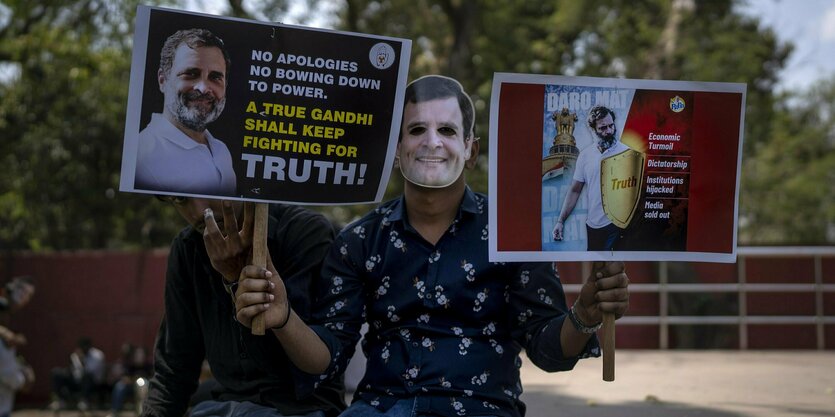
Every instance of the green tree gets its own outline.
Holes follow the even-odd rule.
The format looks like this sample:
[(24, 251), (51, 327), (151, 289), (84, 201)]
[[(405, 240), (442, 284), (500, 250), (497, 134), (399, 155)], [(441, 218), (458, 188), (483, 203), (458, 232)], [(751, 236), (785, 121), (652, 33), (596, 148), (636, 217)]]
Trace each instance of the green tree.
[(807, 91), (782, 97), (777, 112), (767, 127), (771, 133), (766, 140), (758, 143), (748, 163), (744, 165), (743, 180), (743, 213), (740, 240), (754, 244), (786, 244), (815, 245), (835, 243), (835, 104), (835, 75)]
[[(738, 0), (697, 1), (687, 0), (605, 0), (590, 2), (559, 0), (548, 2), (521, 0), (502, 1), (496, 0), (467, 1), (461, 0), (346, 0), (341, 15), (341, 29), (409, 38), (413, 40), (410, 74), (411, 79), (430, 73), (440, 73), (458, 78), (472, 95), (478, 111), (477, 129), (485, 139), (493, 72), (513, 72), (699, 81), (742, 82), (748, 84), (745, 136), (745, 162), (768, 136), (776, 102), (773, 92), (779, 73), (791, 51), (791, 45), (780, 43), (771, 29), (762, 27), (756, 18), (748, 17), (737, 11)], [(470, 182), (479, 192), (487, 189), (486, 159), (482, 158), (479, 171), (470, 175)], [(400, 192), (399, 177), (395, 176), (390, 192)], [(485, 140), (481, 154), (487, 154)]]
[(291, 4), (295, 5), (299, 9), (305, 11), (301, 14), (293, 17), (297, 20), (292, 23), (299, 24), (306, 24), (315, 17), (320, 12), (319, 8), (321, 4), (320, 0), (261, 0), (257, 2), (248, 2), (249, 4), (245, 5), (243, 0), (226, 0), (225, 9), (221, 14), (236, 17), (266, 21), (280, 22), (284, 21), (291, 9)]
[(149, 197), (119, 193), (118, 186), (127, 94), (133, 14), (138, 1), (115, 2), (94, 0), (32, 2), (20, 0), (5, 2), (0, 11), (0, 63), (4, 76), (0, 83), (0, 162), (3, 167), (0, 184), (0, 240), (4, 248), (56, 249), (121, 247), (127, 245), (159, 245), (169, 241), (176, 227), (170, 209), (150, 201)]
[[(487, 191), (487, 123), (493, 72), (497, 71), (659, 79), (742, 82), (748, 83), (741, 213), (745, 223), (740, 242), (790, 242), (798, 222), (786, 222), (782, 229), (776, 228), (777, 216), (761, 204), (767, 189), (763, 169), (776, 160), (774, 147), (788, 147), (790, 138), (805, 146), (791, 150), (789, 158), (807, 155), (799, 152), (824, 137), (815, 128), (823, 119), (803, 125), (795, 121), (803, 113), (787, 105), (787, 100), (827, 99), (823, 97), (775, 97), (774, 86), (792, 47), (779, 43), (772, 31), (738, 12), (736, 0), (601, 0), (596, 2), (513, 0), (347, 0), (337, 3), (306, 0), (308, 12), (299, 19), (303, 23), (322, 13), (323, 6), (335, 7), (336, 28), (413, 39), (410, 80), (432, 72), (457, 77), (472, 94), (478, 112), (477, 135), (484, 138), (479, 168), (468, 176), (477, 191)], [(127, 93), (133, 16), (138, 0), (116, 2), (105, 0), (30, 1), (8, 0), (0, 5), (0, 139), (0, 225), (0, 245), (6, 249), (105, 248), (166, 245), (181, 224), (170, 208), (145, 196), (117, 192)], [(832, 192), (828, 188), (823, 201), (798, 189), (815, 182), (799, 181), (793, 186), (787, 177), (785, 200), (804, 201), (791, 209), (800, 219), (825, 218), (832, 225)], [(228, 0), (225, 14), (281, 22), (292, 2), (281, 0), (254, 2)], [(344, 223), (368, 210), (369, 206), (322, 207), (335, 222)], [(829, 178), (831, 161), (821, 157), (812, 164), (801, 163), (809, 177)], [(402, 191), (400, 176), (394, 173), (387, 197)], [(803, 135), (817, 135), (817, 140), (802, 140)], [(827, 227), (809, 225), (807, 229), (821, 231)], [(822, 241), (803, 236), (803, 241)]]
[[(468, 172), (468, 182), (476, 191), (487, 192), (487, 145), (489, 106), (493, 73), (497, 71), (514, 72), (559, 73), (564, 63), (575, 59), (571, 45), (582, 33), (584, 20), (592, 11), (578, 6), (578, 2), (564, 1), (545, 2), (518, 0), (506, 1), (492, 0), (474, 1), (452, 0), (388, 0), (384, 1), (362, 0), (347, 0), (341, 14), (340, 29), (413, 39), (409, 79), (415, 79), (423, 75), (435, 73), (451, 76), (459, 80), (471, 95), (477, 111), (476, 135), (481, 138), (481, 155), (477, 169)], [(402, 178), (395, 173), (388, 188), (387, 199), (402, 192)], [(351, 216), (361, 215), (364, 206), (342, 212)]]

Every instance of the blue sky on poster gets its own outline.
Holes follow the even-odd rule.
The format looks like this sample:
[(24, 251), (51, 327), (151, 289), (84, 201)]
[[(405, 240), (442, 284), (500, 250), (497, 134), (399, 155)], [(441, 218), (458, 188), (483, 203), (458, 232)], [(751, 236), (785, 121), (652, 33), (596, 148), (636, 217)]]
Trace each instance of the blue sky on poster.
[[(742, 0), (740, 9), (743, 13), (760, 18), (762, 26), (772, 27), (781, 42), (791, 41), (795, 48), (787, 64), (781, 73), (780, 90), (802, 90), (813, 86), (819, 79), (835, 77), (835, 0)], [(215, 14), (221, 13), (226, 7), (224, 0), (188, 0), (186, 9)], [(297, 17), (303, 10), (303, 2), (293, 2), (289, 16), (285, 23), (298, 23)], [(331, 0), (320, 12), (320, 16), (333, 16), (329, 11), (333, 9), (335, 1)], [(312, 26), (327, 27), (330, 23), (327, 18), (306, 23)]]

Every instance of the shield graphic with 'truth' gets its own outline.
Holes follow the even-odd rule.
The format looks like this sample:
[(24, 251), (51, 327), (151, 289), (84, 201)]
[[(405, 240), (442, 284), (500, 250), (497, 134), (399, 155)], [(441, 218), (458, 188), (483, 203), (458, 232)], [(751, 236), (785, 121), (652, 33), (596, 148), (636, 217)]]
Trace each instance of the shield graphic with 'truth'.
[(603, 159), (600, 166), (601, 172), (601, 190), (603, 209), (608, 218), (616, 225), (621, 228), (626, 228), (632, 219), (638, 204), (643, 182), (644, 154), (633, 149), (629, 149), (618, 154)]

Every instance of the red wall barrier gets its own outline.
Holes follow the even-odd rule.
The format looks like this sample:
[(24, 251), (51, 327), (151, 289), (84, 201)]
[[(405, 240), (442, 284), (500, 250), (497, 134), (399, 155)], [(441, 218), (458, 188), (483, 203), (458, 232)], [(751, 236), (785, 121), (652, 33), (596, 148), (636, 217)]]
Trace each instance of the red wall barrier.
[[(50, 369), (67, 366), (68, 357), (82, 335), (91, 337), (95, 345), (104, 351), (110, 364), (117, 360), (121, 343), (143, 346), (151, 355), (158, 326), (163, 314), (163, 291), (167, 248), (137, 252), (91, 251), (47, 253), (16, 252), (0, 257), (0, 284), (20, 275), (30, 275), (37, 287), (35, 296), (30, 304), (13, 315), (7, 324), (11, 329), (25, 334), (29, 343), (19, 351), (34, 367), (38, 379), (32, 391), (19, 397), (18, 402), (44, 404), (50, 397)], [(746, 283), (813, 283), (815, 270), (813, 258), (793, 257), (767, 258), (746, 258)], [(752, 349), (817, 349), (815, 325), (753, 324), (748, 326), (748, 347)], [(768, 292), (749, 293), (746, 298), (748, 314), (760, 316), (813, 316), (815, 312), (814, 292)], [(684, 283), (738, 283), (736, 264), (669, 263), (669, 285)], [(670, 328), (670, 348), (690, 348), (701, 338), (709, 348), (735, 348), (739, 346), (738, 325), (713, 326), (696, 324), (691, 332), (676, 332), (675, 325)], [(649, 323), (617, 326), (617, 345), (619, 349), (655, 349), (660, 348), (660, 327)], [(638, 291), (631, 294), (629, 317), (651, 317), (660, 315), (659, 293)], [(632, 284), (658, 284), (658, 264), (651, 262), (627, 262), (627, 268)], [(719, 303), (733, 314), (737, 313), (736, 294), (685, 293), (679, 295), (679, 302), (700, 297), (701, 303)], [(573, 262), (558, 264), (563, 284), (581, 284), (583, 264)], [(821, 266), (824, 285), (835, 283), (835, 257), (822, 257)], [(827, 324), (824, 328), (824, 349), (835, 349), (835, 325)], [(835, 315), (835, 293), (827, 292), (823, 294), (824, 316)], [(577, 293), (567, 292), (567, 302), (572, 303)]]
[(1, 283), (15, 276), (26, 275), (31, 276), (36, 286), (36, 293), (30, 304), (12, 315), (8, 324), (11, 329), (25, 334), (29, 343), (19, 351), (33, 367), (36, 374), (36, 384), (29, 393), (19, 395), (19, 402), (46, 402), (50, 396), (50, 369), (68, 366), (70, 352), (77, 346), (78, 339), (83, 336), (92, 337), (93, 344), (104, 352), (109, 364), (118, 359), (120, 347), (124, 342), (142, 346), (151, 354), (155, 337), (163, 312), (163, 288), (167, 250), (152, 250), (140, 252), (89, 251), (65, 253), (16, 253), (3, 259), (0, 268), (3, 273)]

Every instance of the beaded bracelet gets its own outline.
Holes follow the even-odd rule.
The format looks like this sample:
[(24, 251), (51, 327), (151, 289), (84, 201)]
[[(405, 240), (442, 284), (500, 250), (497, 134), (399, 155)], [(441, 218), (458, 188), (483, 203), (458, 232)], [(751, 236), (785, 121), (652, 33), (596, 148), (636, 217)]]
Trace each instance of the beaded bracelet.
[(568, 316), (574, 327), (579, 331), (586, 334), (593, 334), (597, 332), (602, 326), (602, 321), (592, 326), (588, 326), (580, 321), (576, 314), (575, 309), (576, 303), (571, 306), (568, 312)]

